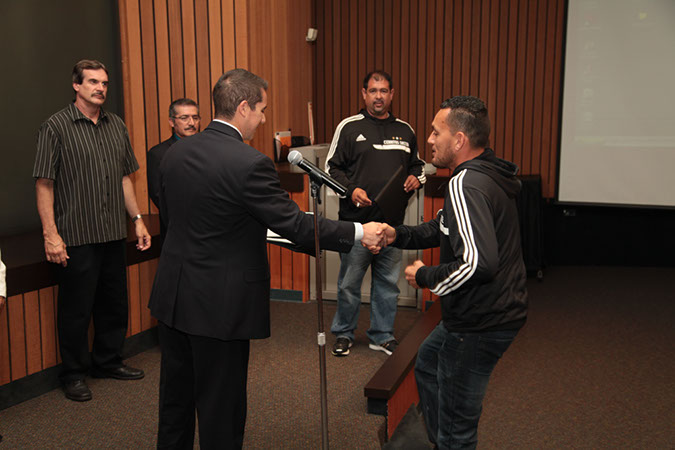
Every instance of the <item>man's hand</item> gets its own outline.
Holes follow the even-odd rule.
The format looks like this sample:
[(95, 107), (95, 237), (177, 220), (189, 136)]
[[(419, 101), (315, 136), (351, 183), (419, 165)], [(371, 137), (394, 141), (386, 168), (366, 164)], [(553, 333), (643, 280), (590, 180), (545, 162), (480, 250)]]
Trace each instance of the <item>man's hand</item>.
[(151, 237), (146, 228), (141, 217), (135, 221), (135, 233), (138, 240), (136, 248), (141, 251), (145, 251), (151, 247)]
[(383, 240), (375, 246), (368, 246), (364, 244), (364, 247), (367, 247), (369, 251), (374, 254), (378, 254), (381, 248), (385, 247), (393, 243), (396, 238), (396, 233), (394, 228), (389, 225), (385, 223), (381, 223), (377, 232), (377, 234), (381, 234)]
[(359, 188), (355, 188), (352, 194), (351, 198), (354, 205), (358, 208), (364, 207), (372, 205), (372, 201), (369, 198), (365, 190)]
[(370, 222), (363, 225), (364, 236), (361, 240), (361, 244), (374, 254), (378, 254), (381, 249), (387, 245), (386, 238), (383, 231), (383, 224), (375, 222)]
[(405, 181), (404, 184), (404, 188), (405, 192), (410, 192), (414, 190), (420, 188), (421, 184), (416, 176), (412, 175), (409, 175)]
[(67, 265), (67, 261), (69, 257), (66, 250), (66, 245), (58, 233), (54, 232), (49, 234), (44, 234), (44, 240), (45, 254), (48, 262), (59, 264), (66, 268)]
[(420, 288), (416, 281), (416, 274), (419, 268), (425, 265), (421, 260), (417, 260), (411, 265), (407, 266), (404, 273), (407, 281), (409, 285), (416, 289)]
[(381, 230), (386, 242), (386, 246), (391, 244), (395, 241), (396, 237), (396, 232), (394, 228), (389, 225), (385, 223), (381, 224)]

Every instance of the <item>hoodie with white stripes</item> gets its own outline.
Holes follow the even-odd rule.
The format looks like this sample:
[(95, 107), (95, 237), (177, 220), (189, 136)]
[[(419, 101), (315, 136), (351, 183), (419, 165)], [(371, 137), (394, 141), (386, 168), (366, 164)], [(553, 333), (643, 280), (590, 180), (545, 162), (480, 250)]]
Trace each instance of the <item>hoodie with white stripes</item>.
[(364, 223), (372, 221), (386, 221), (393, 225), (402, 224), (409, 198), (413, 193), (405, 193), (401, 182), (399, 203), (397, 207), (399, 215), (385, 218), (375, 202), (372, 206), (358, 208), (351, 202), (351, 195), (357, 187), (364, 190), (372, 201), (400, 168), (403, 167), (404, 179), (411, 175), (416, 176), (422, 185), (426, 182), (424, 167), (425, 162), (419, 158), (415, 133), (409, 124), (395, 117), (390, 113), (386, 119), (379, 119), (372, 116), (363, 108), (359, 114), (344, 119), (337, 127), (332, 140), (326, 162), (326, 170), (330, 175), (347, 188), (347, 197), (340, 200), (339, 219)]
[(516, 198), (521, 186), (516, 176), (517, 165), (496, 157), (491, 149), (486, 149), (480, 156), (459, 165), (452, 175), (445, 196), (444, 207), (433, 220), (417, 226), (396, 226), (397, 238), (393, 245), (403, 248), (415, 249), (440, 247), (440, 265), (424, 266), (417, 271), (416, 280), (419, 286), (428, 288), (440, 297), (444, 325), (450, 331), (466, 332), (508, 329), (518, 329), (526, 322), (527, 306), (526, 271), (523, 263)]

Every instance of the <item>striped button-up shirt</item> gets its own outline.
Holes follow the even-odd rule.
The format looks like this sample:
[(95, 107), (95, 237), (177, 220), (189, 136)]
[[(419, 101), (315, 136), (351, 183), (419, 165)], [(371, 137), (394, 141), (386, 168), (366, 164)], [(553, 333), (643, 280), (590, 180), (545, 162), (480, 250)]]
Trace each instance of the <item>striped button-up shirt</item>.
[(139, 166), (131, 147), (127, 129), (123, 121), (115, 114), (101, 110), (96, 124), (87, 117), (72, 103), (46, 120), (39, 130), (33, 177), (54, 180), (54, 213), (57, 230), (67, 246), (73, 246), (113, 241), (126, 238), (126, 221), (122, 177), (136, 171)]

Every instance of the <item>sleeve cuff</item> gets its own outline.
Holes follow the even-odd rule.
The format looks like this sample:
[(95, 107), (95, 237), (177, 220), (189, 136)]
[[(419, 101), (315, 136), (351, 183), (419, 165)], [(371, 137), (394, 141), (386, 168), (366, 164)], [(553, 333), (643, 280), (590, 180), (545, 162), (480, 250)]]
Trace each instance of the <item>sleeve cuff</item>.
[(354, 238), (354, 242), (360, 242), (364, 235), (363, 227), (362, 223), (354, 222), (355, 231)]

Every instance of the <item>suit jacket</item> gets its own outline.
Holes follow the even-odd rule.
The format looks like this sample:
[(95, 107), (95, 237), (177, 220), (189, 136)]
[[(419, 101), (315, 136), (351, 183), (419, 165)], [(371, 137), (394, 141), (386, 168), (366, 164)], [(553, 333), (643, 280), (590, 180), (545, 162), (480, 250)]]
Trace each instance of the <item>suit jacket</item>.
[(151, 199), (157, 208), (160, 208), (159, 197), (160, 190), (159, 179), (159, 170), (160, 164), (167, 151), (178, 139), (174, 133), (170, 138), (151, 148), (146, 154), (147, 168), (147, 172), (148, 192)]
[[(203, 132), (175, 144), (160, 165), (160, 210), (168, 228), (149, 303), (153, 316), (167, 325), (190, 334), (227, 340), (265, 338), (270, 335), (269, 301), (270, 279), (266, 242), (267, 228), (305, 247), (314, 248), (313, 217), (302, 212), (281, 187), (275, 167), (270, 158), (242, 142), (242, 138), (233, 127), (213, 121)], [(354, 243), (354, 223), (320, 219), (320, 240), (322, 248), (347, 252)]]

